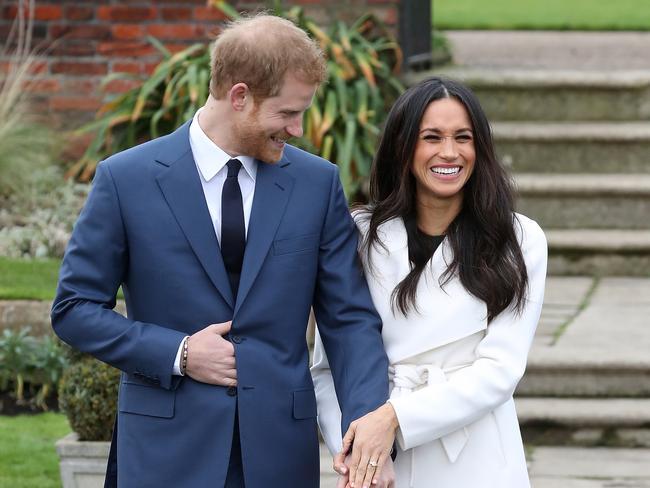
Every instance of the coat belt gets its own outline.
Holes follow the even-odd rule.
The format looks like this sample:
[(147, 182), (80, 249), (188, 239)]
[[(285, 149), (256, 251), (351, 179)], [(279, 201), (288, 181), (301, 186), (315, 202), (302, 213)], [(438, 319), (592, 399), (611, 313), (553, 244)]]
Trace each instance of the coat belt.
[[(432, 364), (396, 364), (389, 369), (390, 376), (394, 384), (390, 397), (394, 398), (408, 395), (424, 386), (442, 383), (447, 381), (447, 376), (452, 373), (470, 365), (471, 364), (465, 364), (444, 369), (439, 366)], [(450, 462), (454, 464), (468, 440), (469, 436), (467, 428), (463, 428), (441, 437), (440, 441)], [(412, 452), (411, 457), (411, 479), (415, 472), (415, 457)], [(413, 480), (411, 480), (411, 487), (413, 484)]]

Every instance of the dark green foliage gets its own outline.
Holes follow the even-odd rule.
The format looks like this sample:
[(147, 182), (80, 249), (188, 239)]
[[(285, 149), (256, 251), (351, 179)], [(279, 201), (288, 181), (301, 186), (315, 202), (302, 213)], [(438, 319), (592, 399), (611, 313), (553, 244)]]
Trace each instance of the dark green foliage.
[(79, 436), (80, 440), (101, 441), (106, 441), (110, 440), (115, 418), (120, 375), (118, 370), (89, 356), (80, 357), (75, 354), (77, 358), (66, 370), (61, 380), (59, 388), (59, 406), (66, 414), (72, 428)]
[(30, 335), (30, 328), (26, 327), (17, 332), (6, 328), (0, 336), (0, 391), (11, 391), (17, 405), (30, 407), (47, 411), (47, 401), (50, 397), (65, 368), (66, 362), (60, 341), (52, 336), (36, 337)]

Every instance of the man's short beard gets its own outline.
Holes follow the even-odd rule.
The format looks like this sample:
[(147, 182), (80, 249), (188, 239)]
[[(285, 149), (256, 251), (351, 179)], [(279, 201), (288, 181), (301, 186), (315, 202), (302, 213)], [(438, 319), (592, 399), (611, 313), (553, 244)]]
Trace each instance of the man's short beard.
[(256, 105), (244, 122), (236, 122), (233, 128), (234, 136), (240, 149), (242, 155), (246, 155), (270, 164), (277, 163), (282, 157), (283, 151), (273, 151), (270, 136), (260, 127), (257, 116), (259, 110)]

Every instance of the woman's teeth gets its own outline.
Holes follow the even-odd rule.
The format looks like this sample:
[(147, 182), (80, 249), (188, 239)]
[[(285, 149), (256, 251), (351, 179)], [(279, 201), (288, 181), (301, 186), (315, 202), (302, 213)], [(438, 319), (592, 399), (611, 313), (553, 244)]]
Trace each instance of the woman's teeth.
[(449, 168), (441, 167), (434, 167), (430, 170), (435, 173), (447, 175), (460, 173), (459, 172), (461, 168), (459, 167), (453, 167)]

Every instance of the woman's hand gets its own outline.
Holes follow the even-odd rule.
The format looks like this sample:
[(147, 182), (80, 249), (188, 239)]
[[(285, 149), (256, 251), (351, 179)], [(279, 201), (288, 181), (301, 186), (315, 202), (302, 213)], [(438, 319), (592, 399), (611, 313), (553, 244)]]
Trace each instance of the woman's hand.
[(395, 433), (399, 425), (394, 409), (389, 402), (374, 411), (352, 422), (343, 439), (342, 455), (346, 454), (352, 445), (352, 452), (347, 463), (349, 470), (349, 480), (351, 488), (369, 488), (371, 484), (376, 485), (381, 471), (389, 457), (395, 437)]

